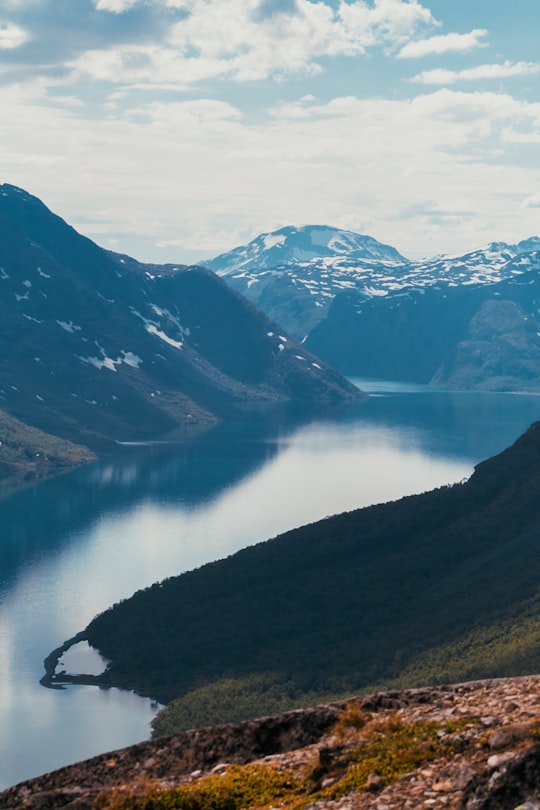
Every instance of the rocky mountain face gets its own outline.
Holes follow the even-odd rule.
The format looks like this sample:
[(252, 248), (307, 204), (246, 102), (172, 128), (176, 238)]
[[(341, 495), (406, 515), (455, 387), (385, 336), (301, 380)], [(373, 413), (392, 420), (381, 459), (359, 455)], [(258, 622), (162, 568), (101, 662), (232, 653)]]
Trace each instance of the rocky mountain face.
[[(408, 288), (392, 295), (377, 299), (352, 292), (335, 297), (326, 320), (315, 327), (305, 344), (311, 351), (319, 351), (324, 358), (345, 373), (355, 376), (369, 376), (442, 385), (458, 389), (471, 388), (506, 391), (540, 391), (540, 278), (537, 267), (492, 284), (481, 284), (423, 288)], [(540, 252), (527, 256), (528, 264), (540, 260)]]
[[(310, 349), (345, 374), (407, 380), (468, 388), (487, 388), (495, 390), (540, 390), (540, 301), (537, 278), (540, 267), (540, 238), (533, 237), (513, 245), (498, 242), (462, 255), (437, 257), (419, 262), (408, 261), (390, 248), (356, 234), (343, 239), (342, 232), (331, 228), (286, 229), (262, 236), (248, 245), (206, 263)], [(309, 251), (299, 249), (316, 232)], [(274, 240), (282, 252), (280, 260)], [(366, 240), (366, 250), (361, 249), (362, 240)], [(330, 248), (339, 243), (340, 252)]]
[(20, 188), (3, 184), (0, 195), (0, 407), (19, 423), (99, 451), (118, 441), (148, 439), (179, 427), (186, 430), (209, 425), (251, 404), (290, 401), (333, 403), (350, 401), (359, 391), (281, 332), (279, 328), (209, 270), (198, 267), (148, 265), (103, 250), (49, 211), (43, 203)]
[(270, 805), (290, 809), (307, 806), (313, 810), (432, 810), (537, 810), (540, 806), (540, 747), (537, 736), (540, 725), (540, 677), (534, 676), (372, 694), (252, 721), (184, 732), (108, 753), (17, 785), (0, 794), (0, 807), (16, 810), (126, 808), (152, 810), (196, 807), (202, 810), (237, 810)]

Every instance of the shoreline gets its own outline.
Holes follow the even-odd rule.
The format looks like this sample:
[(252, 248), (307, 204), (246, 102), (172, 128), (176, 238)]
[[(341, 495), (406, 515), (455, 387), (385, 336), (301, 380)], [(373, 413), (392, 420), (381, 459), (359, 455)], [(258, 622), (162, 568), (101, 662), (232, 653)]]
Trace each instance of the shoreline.
[(46, 688), (60, 690), (65, 689), (67, 684), (94, 685), (101, 685), (98, 679), (99, 676), (84, 674), (69, 675), (64, 671), (60, 673), (56, 673), (56, 669), (61, 658), (70, 648), (83, 641), (88, 641), (84, 631), (82, 631), (73, 637), (63, 642), (63, 644), (53, 650), (46, 657), (43, 662), (45, 673), (40, 680), (39, 683)]

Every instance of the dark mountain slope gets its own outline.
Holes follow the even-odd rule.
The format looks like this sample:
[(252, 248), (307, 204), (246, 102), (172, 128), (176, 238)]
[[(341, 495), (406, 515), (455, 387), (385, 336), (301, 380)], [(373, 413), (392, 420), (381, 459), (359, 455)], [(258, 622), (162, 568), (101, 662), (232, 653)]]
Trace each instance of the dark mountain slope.
[(11, 185), (0, 185), (0, 407), (26, 424), (99, 450), (118, 440), (141, 439), (159, 435), (179, 426), (208, 425), (249, 404), (296, 400), (314, 404), (348, 402), (358, 395), (357, 389), (280, 333), (280, 329), (212, 273), (202, 268), (145, 265), (103, 250), (51, 213), (38, 199)]
[[(337, 516), (294, 531), (138, 593), (95, 619), (83, 634), (112, 662), (99, 683), (124, 685), (165, 700), (225, 677), (244, 678), (263, 673), (300, 692), (326, 693), (359, 688), (393, 676), (425, 652), (461, 639), (468, 633), (517, 617), (525, 610), (538, 614), (537, 596), (540, 574), (540, 423), (536, 423), (513, 446), (500, 455), (479, 465), (469, 482)], [(527, 650), (526, 661), (494, 656), (489, 671), (470, 675), (500, 675), (506, 669), (540, 667), (538, 646)]]

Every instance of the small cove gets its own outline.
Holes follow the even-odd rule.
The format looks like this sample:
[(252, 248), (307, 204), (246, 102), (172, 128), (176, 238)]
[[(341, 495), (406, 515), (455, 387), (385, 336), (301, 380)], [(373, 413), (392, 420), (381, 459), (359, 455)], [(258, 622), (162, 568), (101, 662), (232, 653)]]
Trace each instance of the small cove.
[[(1, 546), (0, 551), (0, 721), (4, 732), (0, 746), (0, 788), (54, 768), (147, 738), (155, 705), (130, 693), (76, 685), (60, 691), (40, 687), (45, 655), (84, 628), (95, 614), (153, 582), (203, 564), (298, 525), (338, 512), (455, 482), (469, 475), (477, 462), (503, 449), (540, 416), (540, 399), (536, 396), (449, 391), (364, 380), (362, 384), (374, 396), (338, 416), (301, 421), (297, 418), (246, 418), (188, 442), (119, 448), (119, 454), (0, 501)], [(61, 660), (65, 671), (83, 672), (93, 654), (72, 648)]]

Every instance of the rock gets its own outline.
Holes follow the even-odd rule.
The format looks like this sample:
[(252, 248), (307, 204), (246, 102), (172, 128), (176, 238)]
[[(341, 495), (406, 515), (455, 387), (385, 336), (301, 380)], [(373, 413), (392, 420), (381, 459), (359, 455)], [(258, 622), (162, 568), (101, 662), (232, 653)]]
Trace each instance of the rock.
[(460, 806), (460, 810), (505, 810), (518, 807), (520, 803), (531, 802), (535, 803), (540, 795), (540, 746), (536, 745), (531, 748), (513, 757), (501, 766), (494, 769), (489, 769), (474, 778), (464, 792), (463, 800)]
[(444, 793), (454, 793), (464, 789), (465, 787), (475, 775), (474, 769), (467, 765), (451, 765), (444, 768), (439, 772), (437, 780), (433, 782), (432, 787), (433, 791)]
[(499, 728), (490, 734), (488, 741), (489, 748), (496, 751), (501, 750), (520, 740), (525, 738), (528, 734), (528, 730), (524, 725), (513, 724)]
[(365, 788), (366, 791), (371, 792), (377, 792), (381, 790), (384, 786), (384, 782), (380, 775), (376, 773), (371, 773), (368, 777)]
[(540, 803), (535, 801), (534, 802), (528, 801), (523, 804), (518, 805), (514, 810), (540, 810)]
[(509, 751), (501, 754), (495, 754), (489, 757), (487, 761), (488, 767), (494, 769), (498, 768), (514, 756), (514, 752)]

